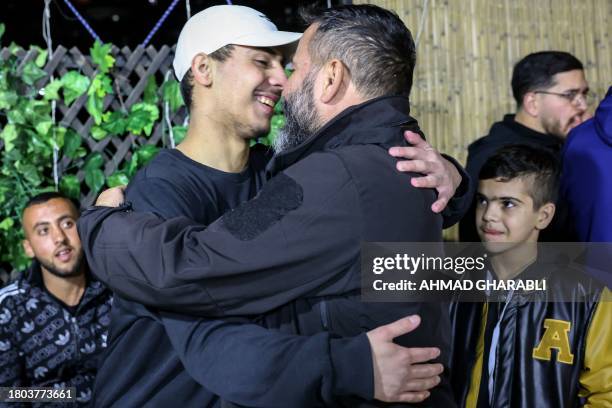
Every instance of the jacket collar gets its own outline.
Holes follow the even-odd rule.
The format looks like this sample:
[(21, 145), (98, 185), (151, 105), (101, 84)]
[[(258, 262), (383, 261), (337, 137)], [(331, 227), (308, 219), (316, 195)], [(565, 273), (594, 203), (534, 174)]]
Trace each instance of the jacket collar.
[[(558, 149), (563, 145), (563, 140), (556, 136), (550, 134), (539, 132), (533, 129), (523, 125), (515, 120), (515, 114), (506, 114), (503, 120), (500, 124), (506, 127), (520, 137), (524, 139), (524, 142), (530, 142), (534, 144), (547, 146), (553, 148)], [(498, 125), (496, 123), (492, 126)]]
[[(407, 97), (397, 96), (384, 96), (369, 100), (361, 104), (349, 107), (326, 124), (308, 140), (290, 150), (274, 156), (267, 168), (267, 176), (270, 177), (314, 152), (350, 145), (370, 144), (390, 147), (405, 144), (402, 131), (408, 129), (420, 132), (417, 121), (409, 115), (410, 105)], [(392, 128), (397, 128), (396, 132), (388, 132)]]
[[(34, 259), (30, 267), (24, 273), (21, 287), (31, 294), (33, 296), (41, 296), (41, 294), (56, 302), (64, 304), (49, 293), (44, 285), (40, 263)], [(102, 283), (95, 279), (87, 270), (87, 285), (84, 293), (79, 305), (79, 309), (81, 309), (96, 298), (106, 295), (108, 291)]]

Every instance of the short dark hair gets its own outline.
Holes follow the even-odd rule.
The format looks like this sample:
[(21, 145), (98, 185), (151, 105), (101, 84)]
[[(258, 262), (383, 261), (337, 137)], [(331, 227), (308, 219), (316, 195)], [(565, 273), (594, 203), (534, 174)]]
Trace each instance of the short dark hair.
[(22, 212), (22, 216), (26, 209), (32, 206), (42, 204), (47, 202), (53, 199), (62, 199), (67, 201), (71, 203), (75, 209), (78, 215), (79, 211), (81, 205), (77, 201), (67, 196), (60, 192), (52, 191), (43, 192), (33, 196), (28, 200), (24, 207)]
[(560, 163), (558, 157), (548, 150), (528, 145), (509, 145), (498, 150), (486, 161), (479, 173), (479, 180), (494, 179), (502, 179), (502, 181), (509, 181), (516, 178), (521, 178), (530, 180), (528, 192), (533, 201), (535, 210), (548, 202), (556, 202), (559, 186)]
[(555, 74), (576, 70), (583, 70), (583, 64), (575, 57), (567, 52), (557, 51), (543, 51), (530, 54), (519, 61), (514, 67), (511, 82), (513, 94), (519, 108), (521, 107), (524, 95), (529, 92), (536, 90), (545, 90), (555, 85), (554, 78)]
[(394, 12), (372, 5), (346, 5), (333, 8), (316, 10), (311, 8), (302, 8), (301, 16), (308, 25), (319, 24), (308, 49), (315, 67), (320, 67), (326, 62), (334, 58), (341, 60), (347, 67), (357, 90), (363, 97), (370, 98), (387, 95), (401, 95), (408, 96), (411, 90), (416, 59), (416, 48), (410, 31)]
[[(190, 111), (192, 106), (193, 90), (193, 75), (190, 68), (185, 74), (180, 82), (180, 91), (188, 111)], [(234, 46), (230, 44), (223, 47), (209, 54), (209, 57), (219, 62), (223, 62), (229, 58), (234, 50)]]

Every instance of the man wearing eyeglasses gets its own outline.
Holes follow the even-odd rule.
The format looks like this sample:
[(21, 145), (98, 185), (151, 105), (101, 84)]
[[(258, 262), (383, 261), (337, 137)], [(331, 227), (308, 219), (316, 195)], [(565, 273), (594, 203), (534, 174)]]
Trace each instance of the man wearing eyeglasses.
[[(562, 146), (570, 130), (586, 120), (589, 88), (585, 77), (582, 63), (575, 57), (569, 53), (557, 51), (544, 51), (529, 54), (517, 63), (514, 68), (511, 82), (513, 94), (517, 104), (517, 114), (508, 114), (499, 122), (493, 124), (488, 135), (477, 140), (468, 147), (467, 171), (473, 180), (478, 180), (478, 174), (483, 164), (500, 148), (512, 144), (524, 144), (544, 148), (553, 152), (560, 160)], [(540, 236), (540, 241), (574, 241), (574, 232), (567, 221), (565, 205), (557, 203), (557, 213), (551, 224)], [(460, 224), (460, 237), (463, 242), (479, 240), (473, 221), (474, 217), (474, 204)]]

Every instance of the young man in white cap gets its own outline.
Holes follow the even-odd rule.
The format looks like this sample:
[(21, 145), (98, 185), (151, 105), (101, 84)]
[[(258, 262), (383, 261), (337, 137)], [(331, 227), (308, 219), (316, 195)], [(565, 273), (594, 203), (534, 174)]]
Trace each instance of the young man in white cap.
[[(324, 333), (309, 337), (287, 335), (252, 324), (250, 319), (200, 322), (207, 334), (196, 342), (202, 344), (203, 366), (187, 360), (189, 351), (180, 341), (185, 338), (181, 321), (189, 318), (158, 313), (140, 304), (121, 299), (121, 290), (117, 287), (108, 356), (99, 371), (95, 394), (96, 406), (163, 406), (180, 403), (187, 406), (216, 406), (221, 399), (249, 406), (318, 406), (344, 396), (375, 397), (388, 401), (420, 401), (427, 397), (427, 390), (438, 383), (441, 364), (410, 365), (405, 361), (424, 362), (436, 357), (438, 350), (431, 348), (405, 349), (393, 344), (392, 338), (415, 329), (419, 320), (406, 319), (350, 339), (333, 339)], [(184, 27), (178, 41), (174, 66), (191, 117), (186, 139), (175, 149), (163, 151), (144, 169), (139, 172), (128, 188), (127, 199), (136, 211), (151, 211), (164, 218), (186, 216), (201, 223), (210, 224), (225, 212), (252, 198), (263, 185), (269, 153), (260, 147), (249, 149), (249, 140), (268, 132), (273, 109), (286, 82), (282, 60), (302, 34), (281, 32), (262, 14), (250, 8), (238, 6), (215, 6), (193, 16)], [(366, 366), (375, 372), (364, 373), (357, 369)], [(434, 178), (450, 177), (438, 174)]]

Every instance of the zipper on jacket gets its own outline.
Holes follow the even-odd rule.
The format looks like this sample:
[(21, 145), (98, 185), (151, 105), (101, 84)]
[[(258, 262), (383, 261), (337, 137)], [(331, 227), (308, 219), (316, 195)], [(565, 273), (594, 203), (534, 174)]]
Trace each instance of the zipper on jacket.
[(78, 339), (79, 329), (77, 321), (77, 317), (71, 315), (70, 318), (70, 325), (72, 329), (73, 334), (72, 335), (74, 343), (75, 351), (75, 360), (76, 362), (80, 361), (80, 350), (79, 343)]

